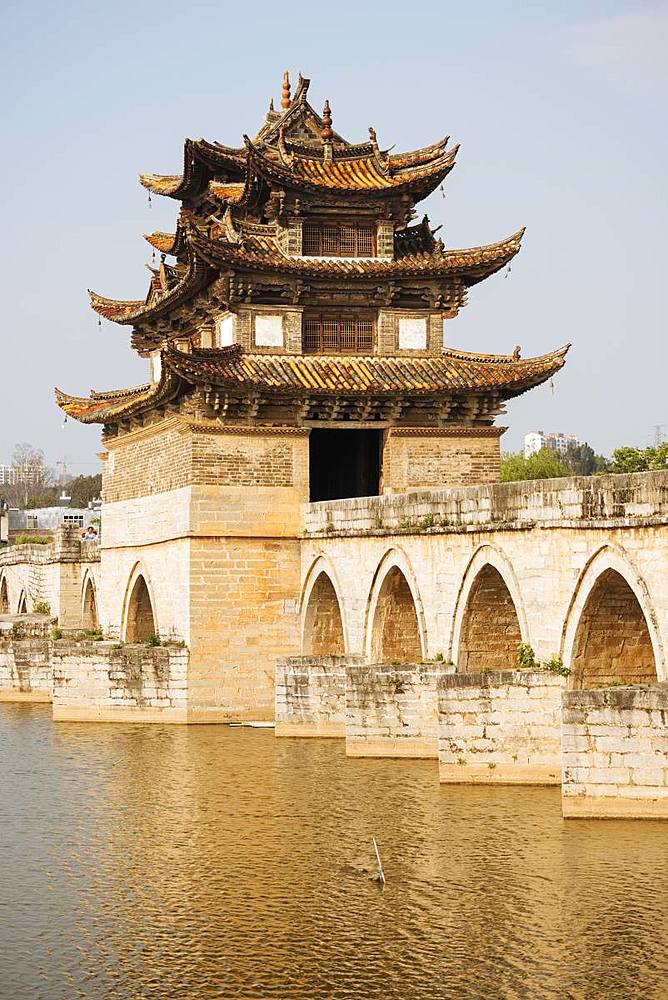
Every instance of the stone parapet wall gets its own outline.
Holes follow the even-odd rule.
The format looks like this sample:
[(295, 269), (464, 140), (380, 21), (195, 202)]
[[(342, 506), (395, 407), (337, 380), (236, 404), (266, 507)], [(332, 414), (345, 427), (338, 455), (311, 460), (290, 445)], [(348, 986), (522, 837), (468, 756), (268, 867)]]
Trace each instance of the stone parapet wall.
[(275, 736), (280, 737), (346, 737), (346, 665), (363, 661), (360, 657), (333, 656), (300, 656), (284, 658), (278, 661), (276, 669), (275, 710)]
[(52, 668), (50, 658), (50, 642), (42, 633), (40, 637), (40, 626), (36, 623), (34, 628), (28, 628), (31, 638), (0, 638), (0, 702), (52, 702)]
[(566, 681), (563, 677), (549, 673), (512, 670), (494, 671), (466, 674), (441, 674), (438, 683), (439, 726), (438, 748), (440, 781), (448, 783), (559, 784), (561, 779), (561, 697)]
[(53, 721), (123, 721), (159, 723), (188, 722), (188, 650), (180, 647), (164, 647), (150, 648), (101, 642), (60, 642), (52, 643), (51, 652), (53, 676)]
[(432, 663), (408, 664), (369, 664), (348, 662), (346, 666), (346, 755), (354, 757), (400, 757), (437, 758), (438, 733), (437, 678), (440, 665)]
[(591, 817), (668, 818), (668, 685), (566, 691), (563, 696), (563, 775), (562, 798), (563, 814), (567, 817)]
[(668, 472), (643, 473), (504, 483), (404, 493), (309, 504), (304, 510), (304, 526), (307, 534), (385, 534), (400, 531), (411, 534), (427, 531), (474, 531), (523, 529), (537, 527), (638, 526), (668, 523)]
[(69, 627), (82, 627), (82, 588), (86, 573), (97, 579), (99, 574), (100, 552), (100, 541), (84, 542), (81, 538), (81, 529), (77, 526), (61, 525), (53, 533), (51, 543), (41, 545), (33, 544), (11, 545), (0, 550), (0, 583), (6, 587), (10, 613), (17, 614), (21, 597), (25, 594), (28, 613), (32, 612), (39, 601), (48, 604), (52, 615), (59, 619), (59, 624)]

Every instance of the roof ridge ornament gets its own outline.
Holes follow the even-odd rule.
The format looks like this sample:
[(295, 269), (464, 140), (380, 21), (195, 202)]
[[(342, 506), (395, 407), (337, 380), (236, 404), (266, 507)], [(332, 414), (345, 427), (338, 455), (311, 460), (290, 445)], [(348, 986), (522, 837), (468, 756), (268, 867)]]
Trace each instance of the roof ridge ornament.
[(286, 110), (290, 107), (291, 101), (291, 88), (289, 76), (289, 71), (285, 70), (283, 75), (281, 104), (282, 108)]
[(321, 133), (321, 136), (324, 143), (331, 143), (333, 139), (334, 135), (332, 128), (332, 117), (330, 104), (328, 99), (326, 99), (324, 104), (322, 118), (323, 125)]

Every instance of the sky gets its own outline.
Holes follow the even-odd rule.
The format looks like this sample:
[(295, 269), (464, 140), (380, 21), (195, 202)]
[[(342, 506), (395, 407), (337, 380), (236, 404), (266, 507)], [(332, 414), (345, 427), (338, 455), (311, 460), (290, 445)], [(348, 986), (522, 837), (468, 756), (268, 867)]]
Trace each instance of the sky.
[(97, 319), (88, 304), (87, 287), (117, 299), (145, 297), (151, 249), (141, 236), (156, 229), (173, 230), (178, 203), (154, 197), (152, 207), (137, 180), (138, 172), (179, 173), (185, 136), (237, 145), (260, 129), (270, 96), (278, 102), (283, 69), (311, 78), (309, 98), (318, 111), (329, 97), (336, 129), (351, 141), (364, 141), (372, 124), (382, 148), (415, 149), (448, 134), (461, 145), (456, 168), (423, 206), (451, 249), (493, 242), (527, 226), (523, 248), (510, 269), (471, 289), (468, 306), (445, 329), (450, 347), (507, 354), (519, 343), (526, 358), (572, 342), (566, 367), (553, 381), (508, 404), (502, 447), (517, 451), (527, 431), (541, 429), (574, 434), (606, 455), (621, 444), (647, 445), (668, 432), (666, 380), (666, 99), (668, 95), (668, 2), (420, 2), (338, 1), (336, 5), (162, 0), (161, 4), (3, 1), (0, 76), (2, 92), (2, 319), (0, 327), (0, 462), (8, 461), (16, 441), (42, 448), (51, 464), (66, 462), (70, 475), (96, 472), (100, 428), (66, 422), (52, 399), (55, 385), (74, 395), (146, 382), (148, 364), (129, 348), (130, 329)]

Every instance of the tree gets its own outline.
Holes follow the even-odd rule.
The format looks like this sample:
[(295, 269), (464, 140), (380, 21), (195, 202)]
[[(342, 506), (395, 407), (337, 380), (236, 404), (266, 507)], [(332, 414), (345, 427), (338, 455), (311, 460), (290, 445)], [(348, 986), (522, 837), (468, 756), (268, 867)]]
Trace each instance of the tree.
[(87, 507), (89, 502), (100, 497), (102, 482), (101, 473), (96, 475), (90, 476), (82, 475), (74, 478), (68, 483), (67, 490), (71, 498), (71, 506), (76, 507), (83, 508)]
[(609, 463), (603, 455), (597, 455), (588, 443), (584, 443), (577, 445), (569, 445), (563, 457), (565, 463), (571, 475), (578, 476), (588, 476), (608, 471)]
[(558, 453), (544, 446), (542, 449), (526, 458), (523, 452), (513, 453), (506, 453), (502, 455), (500, 468), (501, 482), (555, 478), (568, 476), (571, 474), (569, 469)]
[(655, 446), (649, 446), (645, 448), (641, 448), (630, 446), (624, 446), (617, 449), (613, 452), (611, 471), (617, 473), (632, 473), (646, 471), (668, 469), (668, 442), (664, 442)]
[(53, 481), (54, 477), (53, 470), (46, 466), (43, 451), (26, 442), (15, 444), (11, 461), (14, 483), (5, 488), (7, 499), (12, 506), (29, 506), (32, 499), (41, 495), (46, 491)]

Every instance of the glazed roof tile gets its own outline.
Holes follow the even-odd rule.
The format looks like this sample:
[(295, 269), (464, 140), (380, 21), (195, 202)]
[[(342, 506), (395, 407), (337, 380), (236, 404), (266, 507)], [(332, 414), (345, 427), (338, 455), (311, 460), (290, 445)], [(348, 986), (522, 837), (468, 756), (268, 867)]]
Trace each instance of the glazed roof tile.
[(407, 252), (395, 258), (325, 258), (288, 256), (282, 251), (275, 238), (268, 235), (261, 238), (244, 234), (242, 228), (238, 241), (208, 239), (201, 234), (192, 236), (192, 243), (196, 253), (208, 261), (213, 267), (237, 266), (255, 270), (276, 271), (288, 274), (301, 274), (326, 278), (339, 275), (351, 278), (434, 277), (459, 276), (468, 287), (504, 267), (520, 251), (524, 228), (497, 243), (461, 250), (446, 250), (434, 240), (430, 250), (420, 248), (416, 240), (406, 248)]
[(348, 159), (340, 158), (329, 160), (294, 155), (286, 164), (266, 155), (251, 143), (246, 136), (249, 152), (249, 172), (254, 171), (266, 178), (290, 186), (318, 190), (372, 193), (415, 189), (421, 199), (438, 186), (453, 167), (459, 147), (455, 146), (448, 152), (440, 150), (427, 162), (395, 169), (389, 159), (384, 160), (379, 154)]
[(448, 350), (440, 354), (420, 357), (371, 355), (269, 355), (196, 350), (189, 355), (170, 346), (165, 352), (166, 367), (190, 382), (280, 390), (293, 389), (340, 393), (371, 394), (404, 393), (442, 393), (450, 391), (500, 390), (513, 395), (543, 382), (563, 366), (568, 346), (545, 356), (520, 360), (509, 356), (473, 354)]
[(564, 365), (568, 345), (544, 356), (519, 360), (509, 356), (476, 354), (451, 350), (438, 355), (414, 357), (405, 356), (271, 355), (244, 353), (237, 345), (227, 348), (184, 353), (171, 346), (162, 351), (162, 377), (157, 385), (143, 385), (133, 389), (103, 393), (95, 392), (88, 398), (72, 397), (56, 389), (56, 402), (69, 415), (84, 423), (113, 423), (178, 395), (179, 385), (220, 388), (233, 393), (260, 393), (283, 396), (304, 395), (354, 397), (441, 397), (461, 393), (492, 393), (503, 399), (512, 398), (546, 381)]

